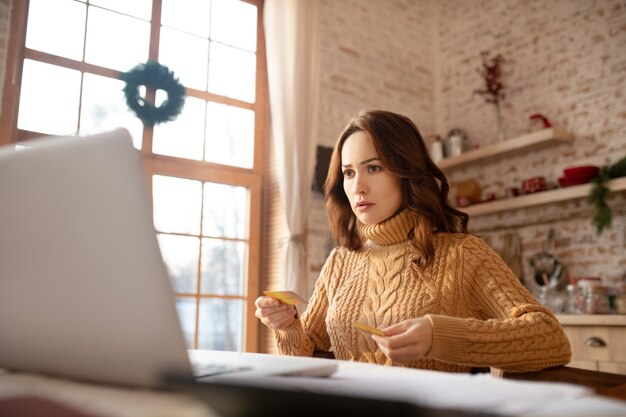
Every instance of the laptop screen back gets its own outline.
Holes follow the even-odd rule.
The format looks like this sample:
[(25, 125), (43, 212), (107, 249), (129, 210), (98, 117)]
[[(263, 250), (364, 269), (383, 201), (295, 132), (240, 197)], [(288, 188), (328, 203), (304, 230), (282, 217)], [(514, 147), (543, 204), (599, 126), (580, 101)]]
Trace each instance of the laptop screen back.
[(121, 129), (108, 133), (81, 138), (53, 138), (35, 140), (31, 149), (16, 151), (7, 147), (0, 149), (0, 367), (130, 385), (157, 386), (162, 371), (191, 372), (167, 273), (162, 261), (154, 229), (150, 202), (140, 156), (126, 130)]

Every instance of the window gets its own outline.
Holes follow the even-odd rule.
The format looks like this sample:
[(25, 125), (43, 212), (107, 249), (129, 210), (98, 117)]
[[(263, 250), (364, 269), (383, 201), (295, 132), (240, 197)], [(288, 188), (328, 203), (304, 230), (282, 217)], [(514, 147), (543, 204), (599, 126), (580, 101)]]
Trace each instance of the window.
[[(267, 110), (261, 20), (262, 0), (30, 0), (13, 2), (14, 9), (6, 80), (19, 80), (13, 85), (5, 84), (0, 143), (15, 142), (42, 135), (87, 135), (125, 126), (131, 133), (135, 146), (142, 154), (153, 199), (155, 228), (165, 263), (169, 272), (181, 323), (190, 348), (258, 351), (257, 323), (254, 317), (254, 300), (259, 291), (262, 154)], [(186, 89), (187, 96), (183, 110), (176, 120), (150, 128), (143, 125), (126, 106), (119, 75), (148, 60), (157, 60), (174, 72)], [(164, 92), (143, 91), (144, 97), (157, 105), (167, 98)]]

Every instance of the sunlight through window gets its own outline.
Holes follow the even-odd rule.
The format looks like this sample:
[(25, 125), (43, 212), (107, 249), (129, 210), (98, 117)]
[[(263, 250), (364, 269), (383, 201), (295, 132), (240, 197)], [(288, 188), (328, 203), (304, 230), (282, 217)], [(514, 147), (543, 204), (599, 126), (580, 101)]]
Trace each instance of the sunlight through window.
[[(258, 103), (257, 78), (258, 63), (257, 44), (262, 28), (258, 27), (259, 11), (255, 0), (31, 0), (27, 3), (13, 2), (23, 12), (26, 35), (15, 58), (21, 65), (21, 83), (16, 94), (14, 127), (20, 139), (44, 135), (90, 135), (124, 127), (129, 130), (146, 168), (147, 186), (152, 195), (154, 223), (164, 262), (169, 274), (182, 327), (189, 347), (234, 350), (257, 345), (256, 337), (248, 339), (246, 335), (256, 335), (253, 322), (247, 325), (255, 293), (248, 294), (250, 280), (258, 283), (259, 258), (250, 252), (251, 245), (260, 246), (260, 188), (262, 173), (253, 164), (259, 160), (258, 115), (267, 113), (267, 103)], [(144, 125), (127, 104), (120, 75), (148, 60), (157, 61), (170, 69), (185, 88), (186, 96), (182, 112), (173, 120), (152, 126)], [(164, 90), (151, 91), (144, 85), (139, 88), (140, 97), (157, 108), (169, 98)]]

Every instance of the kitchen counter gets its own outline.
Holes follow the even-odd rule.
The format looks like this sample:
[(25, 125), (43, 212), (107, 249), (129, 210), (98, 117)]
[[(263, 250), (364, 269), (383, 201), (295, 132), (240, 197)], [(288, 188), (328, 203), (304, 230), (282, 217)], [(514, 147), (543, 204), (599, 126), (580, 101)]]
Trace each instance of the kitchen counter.
[(585, 314), (575, 315), (559, 314), (557, 317), (570, 341), (572, 352), (571, 366), (586, 369), (623, 374), (626, 374), (626, 315), (612, 314)]
[(562, 325), (582, 326), (585, 325), (620, 326), (626, 326), (626, 315), (620, 314), (557, 314), (556, 317)]

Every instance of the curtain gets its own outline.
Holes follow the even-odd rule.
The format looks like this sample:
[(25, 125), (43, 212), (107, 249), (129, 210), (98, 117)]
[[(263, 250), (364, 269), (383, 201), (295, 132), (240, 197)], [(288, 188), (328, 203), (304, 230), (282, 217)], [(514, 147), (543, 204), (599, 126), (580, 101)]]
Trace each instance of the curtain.
[(264, 24), (266, 44), (270, 106), (272, 122), (272, 134), (275, 145), (278, 177), (280, 193), (286, 213), (286, 221), (290, 237), (286, 243), (285, 288), (292, 290), (307, 299), (308, 295), (305, 234), (315, 159), (318, 88), (317, 41), (317, 2), (312, 0), (266, 0), (264, 7)]

